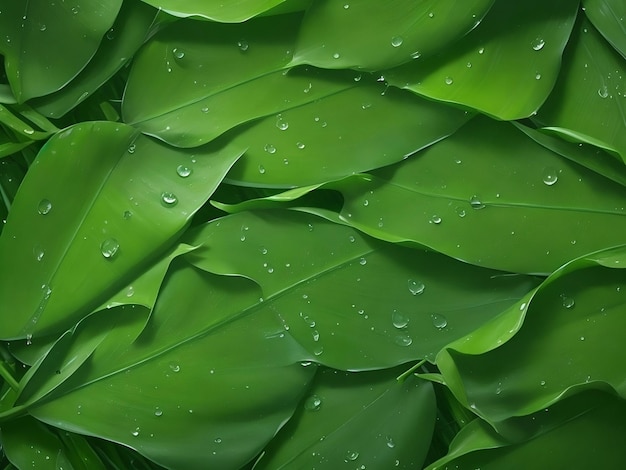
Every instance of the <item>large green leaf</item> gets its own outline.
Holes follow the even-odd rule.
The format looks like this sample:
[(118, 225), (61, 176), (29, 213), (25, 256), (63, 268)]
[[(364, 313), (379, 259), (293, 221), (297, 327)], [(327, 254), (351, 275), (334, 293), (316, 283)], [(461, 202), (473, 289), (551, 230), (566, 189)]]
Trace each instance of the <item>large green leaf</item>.
[(230, 149), (216, 150), (209, 148), (197, 149), (196, 153), (178, 151), (140, 135), (132, 127), (108, 122), (96, 122), (76, 125), (58, 134), (47, 143), (28, 172), (14, 202), (8, 221), (0, 239), (0, 310), (13, 312), (0, 318), (0, 330), (3, 339), (24, 338), (28, 335), (50, 333), (67, 328), (137, 275), (133, 270), (146, 263), (146, 259), (165, 248), (184, 227), (198, 208), (206, 201), (241, 152)]
[(626, 305), (626, 277), (622, 269), (626, 264), (626, 251), (623, 247), (590, 255), (570, 263), (547, 279), (536, 292), (521, 301), (493, 321), (443, 350), (437, 357), (437, 362), (446, 383), (462, 403), (497, 427), (498, 423), (512, 417), (530, 414), (551, 405), (560, 399), (584, 389), (613, 389), (622, 396), (626, 396), (626, 370), (616, 358), (616, 345), (620, 344), (622, 332), (626, 324), (623, 313)]
[(624, 203), (626, 195), (625, 188), (539, 145), (509, 123), (494, 121), (482, 116), (472, 121), (455, 134), (398, 165), (377, 170), (369, 177), (360, 177), (338, 185), (345, 198), (342, 217), (349, 224), (377, 237), (392, 241), (412, 241), (456, 258), (478, 265), (515, 272), (530, 273), (549, 273), (573, 258), (589, 252), (623, 243), (623, 232), (626, 227)]
[[(122, 0), (114, 0), (103, 2), (96, 0), (74, 0), (65, 2), (51, 2), (47, 0), (32, 0), (26, 3), (18, 2), (10, 2), (4, 5), (0, 17), (0, 28), (3, 32), (3, 39), (0, 43), (0, 51), (5, 57), (6, 72), (14, 94), (18, 102), (57, 91), (76, 76), (85, 66), (95, 53), (106, 31), (110, 29), (122, 4)], [(68, 52), (68, 44), (72, 45), (71, 52)]]
[(423, 54), (429, 55), (457, 39), (478, 25), (495, 0), (473, 0), (460, 3), (452, 0), (430, 0), (418, 2), (403, 0), (380, 1), (376, 0), (361, 0), (354, 2), (340, 2), (329, 0), (315, 1), (307, 11), (299, 36), (293, 63), (298, 64), (306, 63), (325, 68), (355, 68), (369, 70), (378, 70), (391, 67), (411, 60)]
[(248, 0), (228, 1), (228, 2), (213, 0), (141, 0), (147, 3), (174, 16), (203, 18), (224, 23), (230, 23), (243, 22), (252, 18), (283, 3), (303, 3), (299, 2), (286, 0)]
[(470, 107), (497, 118), (509, 120), (530, 116), (536, 112), (552, 90), (560, 70), (561, 56), (570, 34), (578, 8), (578, 1), (572, 0), (511, 2), (507, 0), (498, 0), (478, 27), (454, 45), (429, 58), (422, 59), (385, 73), (385, 77), (392, 85), (408, 89), (426, 97)]
[(601, 33), (613, 46), (618, 51), (626, 58), (626, 4), (620, 0), (582, 0), (584, 7), (586, 16)]
[[(259, 297), (259, 288), (246, 279), (211, 275), (180, 263), (167, 280), (148, 324), (138, 338), (127, 334), (143, 325), (140, 318), (133, 320), (121, 310), (130, 307), (119, 307), (95, 314), (81, 322), (70, 342), (59, 344), (60, 351), (51, 350), (51, 360), (39, 368), (28, 382), (34, 384), (22, 399), (31, 404), (28, 410), (34, 417), (63, 429), (96, 436), (124, 444), (167, 468), (238, 468), (255, 457), (294, 411), (315, 371), (315, 367), (305, 367), (293, 358), (300, 356), (298, 343), (275, 334), (281, 329), (279, 321), (248, 314), (246, 322), (228, 323), (228, 316)], [(74, 358), (88, 356), (89, 360), (65, 381), (50, 390), (48, 378)], [(128, 327), (106, 329), (106, 317), (113, 309)], [(94, 350), (91, 332), (102, 338)]]
[(622, 468), (626, 463), (626, 451), (623, 445), (623, 439), (626, 432), (626, 410), (623, 401), (609, 395), (595, 392), (583, 394), (585, 396), (570, 398), (548, 409), (542, 410), (531, 417), (541, 431), (537, 437), (524, 442), (513, 444), (506, 441), (482, 420), (476, 420), (461, 430), (452, 443), (449, 454), (428, 466), (427, 470), (455, 468), (466, 469), (524, 469), (539, 465), (539, 468), (594, 468), (601, 462), (602, 466), (608, 468)]
[(626, 161), (626, 91), (623, 78), (626, 74), (626, 59), (606, 44), (605, 40), (591, 23), (583, 18), (576, 27), (565, 55), (564, 65), (554, 91), (536, 116), (536, 120), (548, 130), (559, 134), (566, 139), (592, 144), (616, 153), (621, 157), (622, 161)]
[(129, 61), (133, 55), (146, 39), (153, 25), (157, 14), (156, 10), (141, 2), (126, 2), (122, 6), (118, 16), (111, 29), (107, 31), (100, 46), (92, 59), (85, 67), (72, 81), (56, 92), (33, 100), (29, 103), (45, 116), (57, 118), (62, 116), (89, 96)]
[(411, 376), (401, 384), (394, 378), (402, 371), (397, 368), (383, 371), (360, 373), (356, 374), (326, 369), (319, 370), (309, 395), (304, 399), (295, 415), (270, 444), (254, 467), (256, 469), (278, 469), (301, 468), (336, 469), (346, 465), (364, 465), (368, 468), (397, 468), (412, 469), (421, 468), (427, 452), (434, 427), (436, 410), (434, 392), (431, 384)]
[(231, 310), (232, 318), (252, 309), (260, 309), (265, 320), (282, 326), (281, 333), (293, 338), (305, 350), (299, 360), (315, 361), (331, 367), (347, 370), (383, 368), (426, 357), (431, 359), (442, 347), (501, 312), (535, 285), (536, 280), (522, 276), (501, 276), (499, 272), (473, 267), (430, 252), (398, 247), (373, 240), (348, 227), (332, 223), (313, 215), (292, 211), (268, 211), (259, 213), (242, 212), (208, 224), (188, 238), (191, 245), (205, 243), (204, 247), (184, 256), (196, 266), (217, 274), (253, 279), (262, 288), (262, 295), (242, 311)]

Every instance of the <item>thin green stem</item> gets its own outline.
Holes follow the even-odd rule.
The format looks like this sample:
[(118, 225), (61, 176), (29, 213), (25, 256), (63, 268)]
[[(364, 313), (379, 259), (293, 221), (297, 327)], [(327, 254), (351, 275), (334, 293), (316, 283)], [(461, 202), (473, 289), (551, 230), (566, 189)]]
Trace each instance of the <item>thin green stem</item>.
[(412, 374), (419, 368), (427, 362), (426, 358), (417, 363), (412, 367), (408, 370), (399, 376), (395, 379), (399, 382), (403, 382)]
[(24, 405), (19, 405), (0, 412), (0, 423), (4, 421), (9, 421), (23, 416), (27, 414), (27, 407)]

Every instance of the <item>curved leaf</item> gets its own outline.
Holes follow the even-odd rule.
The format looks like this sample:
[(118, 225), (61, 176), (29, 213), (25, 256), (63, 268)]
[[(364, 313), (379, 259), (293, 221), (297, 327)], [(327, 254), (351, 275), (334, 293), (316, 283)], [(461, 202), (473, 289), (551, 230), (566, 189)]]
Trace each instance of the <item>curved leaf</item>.
[[(262, 296), (244, 310), (261, 309), (263, 316), (282, 326), (280, 333), (295, 339), (303, 350), (297, 360), (315, 361), (342, 370), (361, 370), (388, 367), (426, 357), (431, 359), (442, 347), (501, 312), (535, 285), (535, 280), (522, 276), (501, 276), (499, 272), (473, 267), (433, 253), (384, 244), (360, 235), (357, 231), (305, 213), (279, 210), (254, 213), (242, 212), (208, 224), (187, 237), (190, 244), (205, 246), (184, 257), (199, 268), (222, 275), (243, 277), (254, 280), (262, 289)], [(233, 309), (229, 315), (234, 317), (241, 314)]]
[(214, 0), (141, 0), (151, 5), (172, 15), (180, 17), (197, 17), (225, 23), (232, 23), (243, 22), (250, 19), (283, 3), (294, 3), (287, 0), (241, 0), (234, 2), (226, 2)]
[(612, 389), (622, 396), (626, 394), (625, 385), (626, 370), (615, 361), (615, 348), (626, 322), (622, 314), (626, 303), (626, 278), (621, 268), (626, 265), (626, 250), (621, 248), (589, 255), (572, 262), (548, 278), (535, 293), (521, 301), (492, 322), (446, 348), (437, 356), (437, 362), (446, 383), (460, 401), (497, 428), (499, 422), (515, 416), (527, 415), (551, 405), (562, 398), (586, 389)]
[(421, 468), (425, 459), (435, 423), (436, 405), (432, 384), (411, 376), (401, 384), (395, 380), (396, 374), (403, 372), (397, 369), (356, 374), (323, 369), (317, 373), (313, 386), (293, 417), (270, 444), (253, 469), (276, 469), (297, 468), (338, 469), (346, 464), (378, 468), (399, 468), (410, 469)]
[(625, 20), (626, 14), (626, 5), (619, 0), (582, 0), (584, 7), (586, 16), (591, 22), (600, 32), (609, 43), (626, 59), (626, 24)]
[[(3, 40), (0, 44), (0, 51), (5, 57), (5, 66), (10, 85), (18, 102), (57, 91), (76, 76), (85, 66), (95, 53), (106, 31), (111, 27), (122, 4), (122, 0), (103, 2), (96, 0), (88, 0), (61, 2), (50, 2), (46, 0), (32, 0), (26, 3), (12, 2), (4, 5), (0, 17), (0, 28), (3, 32)], [(67, 44), (72, 44), (71, 54), (67, 50)]]
[(536, 119), (545, 129), (556, 133), (569, 140), (591, 144), (616, 153), (621, 157), (622, 161), (626, 161), (626, 91), (623, 78), (626, 74), (626, 63), (624, 58), (607, 45), (605, 41), (592, 24), (583, 18), (575, 30), (565, 55), (564, 65), (554, 91), (539, 112)]
[(571, 259), (586, 253), (622, 243), (626, 221), (624, 204), (625, 188), (554, 153), (533, 141), (509, 123), (497, 122), (483, 117), (474, 119), (455, 134), (396, 166), (380, 169), (367, 178), (354, 178), (350, 184), (338, 184), (337, 188), (344, 194), (345, 202), (341, 215), (345, 222), (376, 237), (392, 241), (411, 241), (473, 264), (519, 273), (550, 273)]
[(389, 83), (430, 98), (473, 108), (499, 119), (508, 120), (523, 118), (534, 114), (546, 99), (554, 86), (559, 72), (563, 50), (568, 41), (577, 12), (578, 1), (562, 0), (547, 2), (536, 0), (512, 3), (505, 0), (498, 0), (479, 26), (456, 44), (429, 58), (424, 58), (385, 73)]
[(315, 1), (307, 11), (300, 31), (293, 62), (297, 64), (310, 64), (325, 68), (354, 68), (368, 70), (378, 70), (391, 67), (410, 60), (422, 54), (431, 54), (467, 33), (479, 23), (495, 0), (476, 0), (466, 1), (461, 4), (452, 0), (430, 0), (419, 2), (396, 0), (382, 2), (375, 0), (360, 0), (356, 2), (338, 2), (330, 0)]
[(135, 276), (137, 267), (166, 246), (176, 234), (182, 230), (193, 214), (208, 198), (241, 152), (232, 149), (216, 150), (204, 147), (193, 154), (172, 149), (143, 136), (129, 126), (107, 122), (93, 122), (74, 126), (54, 136), (42, 150), (27, 174), (14, 202), (8, 221), (0, 239), (0, 279), (0, 310), (9, 309), (14, 313), (0, 317), (0, 329), (3, 339), (14, 339), (60, 331), (70, 326)]

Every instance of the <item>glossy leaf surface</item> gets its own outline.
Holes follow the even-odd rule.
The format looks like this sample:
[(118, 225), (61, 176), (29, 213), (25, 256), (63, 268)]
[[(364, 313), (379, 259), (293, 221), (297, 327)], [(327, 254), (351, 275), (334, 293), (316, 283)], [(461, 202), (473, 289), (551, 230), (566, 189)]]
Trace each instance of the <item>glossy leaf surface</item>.
[(219, 22), (228, 23), (242, 22), (254, 17), (283, 3), (287, 0), (241, 0), (234, 2), (223, 2), (215, 0), (141, 0), (156, 8), (161, 9), (172, 15), (182, 17), (195, 17), (208, 19)]
[(616, 153), (621, 157), (622, 161), (626, 161), (626, 91), (623, 78), (626, 74), (626, 60), (606, 44), (605, 40), (591, 23), (583, 19), (576, 28), (566, 54), (566, 60), (553, 93), (539, 112), (536, 118), (546, 129), (559, 134), (569, 140), (591, 144)]
[[(234, 161), (239, 157), (239, 151), (203, 149), (194, 154), (175, 151), (137, 133), (133, 128), (120, 124), (104, 122), (77, 125), (62, 132), (49, 141), (29, 171), (13, 204), (11, 215), (0, 239), (0, 256), (5, 262), (0, 266), (2, 309), (10, 308), (15, 314), (1, 317), (0, 324), (3, 338), (23, 338), (29, 335), (47, 333), (68, 327), (101, 302), (132, 278), (134, 269), (167, 245), (212, 193)], [(16, 273), (14, 264), (21, 267)]]
[[(122, 4), (122, 0), (113, 0), (105, 3), (92, 0), (61, 2), (50, 2), (46, 0), (33, 0), (26, 3), (9, 3), (4, 5), (0, 17), (0, 28), (5, 36), (0, 44), (0, 51), (5, 57), (5, 65), (8, 79), (14, 94), (19, 102), (59, 90), (82, 70), (95, 53), (103, 36), (112, 25)], [(72, 52), (67, 54), (67, 43), (72, 44)]]
[[(493, 0), (473, 0), (460, 3), (448, 0), (440, 1), (431, 0), (420, 2), (397, 0), (382, 2), (375, 0), (362, 0), (354, 2), (340, 2), (325, 0), (314, 2), (307, 11), (300, 31), (293, 62), (299, 64), (305, 63), (324, 68), (352, 68), (368, 70), (379, 70), (410, 61), (423, 54), (430, 54), (446, 46), (475, 27), (492, 5)], [(376, 27), (371, 27), (375, 17)]]
[(621, 234), (626, 222), (623, 202), (626, 195), (623, 187), (562, 157), (539, 145), (508, 123), (501, 123), (478, 117), (454, 135), (395, 166), (376, 170), (370, 178), (357, 178), (339, 187), (345, 198), (342, 217), (345, 222), (379, 238), (392, 241), (412, 241), (470, 263), (513, 272), (550, 273), (570, 259), (588, 252), (620, 244), (623, 240)]
[(497, 118), (509, 120), (527, 117), (536, 112), (551, 92), (560, 69), (562, 51), (568, 41), (577, 12), (578, 2), (570, 0), (546, 2), (539, 0), (514, 3), (498, 0), (480, 25), (454, 46), (447, 48), (433, 57), (415, 60), (411, 63), (388, 72), (385, 76), (392, 85), (408, 89), (429, 98), (470, 107)]
[(585, 14), (590, 21), (600, 32), (609, 43), (626, 58), (626, 4), (618, 0), (583, 0), (582, 3), (585, 8)]
[(425, 457), (434, 426), (436, 406), (434, 392), (431, 384), (411, 376), (402, 383), (396, 382), (396, 376), (403, 371), (397, 368), (383, 371), (356, 374), (323, 369), (318, 372), (313, 385), (292, 419), (281, 431), (256, 464), (254, 469), (321, 468), (335, 469), (347, 465), (364, 465), (368, 468), (421, 468)]

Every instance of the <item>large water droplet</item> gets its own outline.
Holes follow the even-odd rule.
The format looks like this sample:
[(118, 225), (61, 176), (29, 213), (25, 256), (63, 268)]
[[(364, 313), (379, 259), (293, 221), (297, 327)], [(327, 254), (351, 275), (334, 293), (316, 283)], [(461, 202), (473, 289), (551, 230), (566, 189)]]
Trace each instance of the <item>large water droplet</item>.
[(396, 336), (394, 340), (395, 344), (396, 344), (400, 346), (407, 347), (411, 345), (413, 340), (412, 339), (408, 334), (401, 334)]
[(367, 264), (367, 260), (364, 258), (360, 258), (359, 263), (359, 264), (363, 266)]
[(163, 415), (163, 411), (158, 407), (157, 406), (154, 412), (154, 415), (158, 417), (162, 416)]
[(162, 204), (166, 207), (174, 207), (178, 202), (176, 195), (170, 192), (163, 192), (161, 196), (161, 200)]
[(304, 404), (304, 408), (309, 411), (318, 411), (321, 407), (322, 403), (322, 399), (317, 395), (311, 395), (306, 399)]
[(543, 170), (542, 177), (543, 181), (545, 185), (551, 186), (555, 184), (557, 182), (558, 178), (558, 174), (557, 170), (551, 167), (547, 167)]
[(51, 211), (52, 207), (52, 203), (47, 199), (43, 199), (39, 202), (38, 206), (38, 210), (39, 214), (44, 215), (46, 215)]
[(340, 54), (336, 52), (336, 53), (333, 54), (333, 58), (335, 59), (339, 59), (340, 58)]
[(282, 115), (279, 114), (277, 117), (276, 126), (279, 130), (283, 130), (283, 131), (288, 129), (289, 125), (287, 121), (283, 119)]
[(473, 209), (481, 209), (485, 208), (485, 204), (483, 204), (479, 197), (480, 196), (475, 195), (470, 198), (470, 204)]
[(431, 317), (433, 324), (436, 328), (441, 329), (445, 328), (448, 324), (447, 319), (445, 316), (438, 314), (432, 314)]
[(180, 177), (185, 178), (191, 175), (193, 170), (190, 168), (184, 165), (179, 165), (176, 170), (177, 173)]
[(562, 295), (562, 304), (565, 308), (569, 309), (573, 308), (575, 304), (575, 300), (572, 298)]
[(532, 46), (533, 50), (538, 51), (542, 49), (544, 47), (545, 43), (544, 39), (539, 37), (538, 37), (532, 42)]
[(392, 313), (392, 322), (395, 328), (402, 329), (407, 327), (410, 320), (410, 318), (402, 313), (396, 310), (395, 309)]
[(175, 48), (172, 50), (173, 54), (177, 59), (181, 59), (184, 58), (185, 54), (181, 49)]
[(108, 238), (102, 242), (100, 247), (101, 253), (104, 258), (110, 259), (114, 257), (118, 251), (120, 246), (118, 242), (115, 238)]
[(425, 284), (420, 281), (412, 280), (414, 279), (409, 279), (408, 282), (408, 288), (411, 294), (414, 295), (418, 295), (423, 293), (425, 289)]
[(344, 461), (347, 462), (353, 461), (357, 460), (359, 456), (359, 452), (355, 451), (348, 451), (346, 454)]
[(140, 433), (140, 429), (138, 426), (131, 434), (135, 437), (137, 437)]
[(275, 149), (274, 145), (267, 143), (264, 147), (264, 151), (268, 153), (273, 154), (276, 152), (276, 147)]
[(446, 85), (452, 85), (453, 83), (453, 78), (452, 78), (448, 76), (448, 77), (444, 78), (446, 79), (444, 80)]
[(438, 225), (442, 222), (442, 218), (441, 217), (437, 215), (433, 215), (430, 220), (430, 224), (431, 223)]
[(391, 45), (394, 47), (398, 47), (402, 45), (403, 41), (403, 38), (400, 36), (394, 36), (391, 41)]

